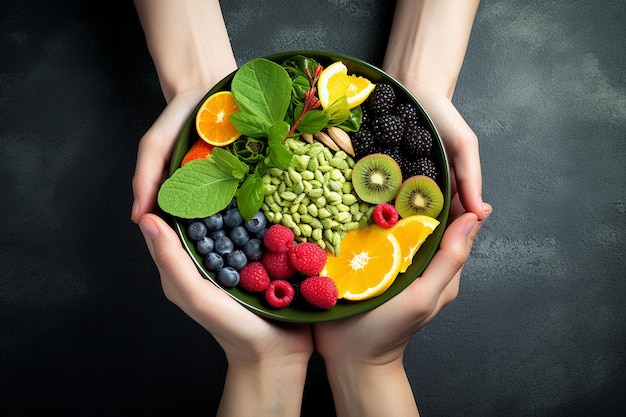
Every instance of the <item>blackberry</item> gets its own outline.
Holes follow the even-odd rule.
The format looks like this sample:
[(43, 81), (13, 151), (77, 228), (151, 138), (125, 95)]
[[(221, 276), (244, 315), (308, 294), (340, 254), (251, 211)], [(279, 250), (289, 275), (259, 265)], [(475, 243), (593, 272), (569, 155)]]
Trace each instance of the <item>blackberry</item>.
[(437, 167), (432, 159), (425, 157), (414, 159), (405, 159), (402, 164), (401, 167), (403, 173), (403, 177), (406, 178), (417, 175), (425, 175), (430, 177), (437, 182), (438, 172)]
[(396, 145), (391, 145), (393, 146), (381, 148), (380, 152), (392, 157), (400, 166), (404, 159), (402, 150), (400, 146)]
[(414, 157), (426, 156), (430, 154), (433, 144), (433, 139), (431, 134), (424, 126), (420, 125), (413, 128), (407, 127), (404, 137), (404, 150), (407, 156)]
[(361, 123), (360, 127), (363, 128), (364, 127), (369, 128), (371, 127), (371, 123), (373, 119), (371, 112), (368, 107), (368, 106), (363, 105), (361, 106), (362, 116)]
[(376, 145), (375, 144), (374, 136), (370, 129), (362, 126), (360, 130), (352, 135), (352, 144), (355, 151), (355, 157), (358, 159), (363, 158), (362, 157), (375, 152)]
[(411, 126), (412, 127), (419, 125), (420, 121), (419, 116), (417, 109), (413, 104), (409, 103), (400, 103), (396, 108), (395, 114), (404, 120), (407, 127)]
[(397, 116), (389, 114), (387, 114), (377, 118), (372, 125), (372, 129), (377, 143), (382, 146), (392, 146), (401, 143), (405, 126), (403, 120)]
[(396, 97), (395, 91), (391, 85), (387, 83), (378, 83), (368, 98), (367, 103), (374, 117), (379, 117), (383, 115), (391, 113), (395, 105)]

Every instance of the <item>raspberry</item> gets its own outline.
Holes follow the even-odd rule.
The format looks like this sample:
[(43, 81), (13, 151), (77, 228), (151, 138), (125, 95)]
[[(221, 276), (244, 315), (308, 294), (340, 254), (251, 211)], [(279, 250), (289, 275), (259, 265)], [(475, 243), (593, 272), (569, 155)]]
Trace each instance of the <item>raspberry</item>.
[(264, 236), (264, 244), (267, 249), (273, 252), (285, 253), (293, 244), (295, 236), (292, 230), (286, 226), (278, 224), (273, 224), (267, 231)]
[(293, 286), (287, 281), (283, 280), (272, 280), (269, 285), (265, 291), (265, 298), (269, 305), (275, 308), (283, 308), (289, 305), (293, 301), (295, 294), (295, 290)]
[(296, 245), (291, 247), (288, 253), (291, 265), (298, 271), (306, 275), (311, 276), (319, 274), (325, 265), (327, 257), (326, 251), (316, 244), (311, 242), (301, 242)]
[(330, 277), (317, 276), (307, 278), (300, 284), (299, 289), (301, 294), (308, 303), (316, 307), (327, 310), (334, 306), (336, 304), (338, 295), (338, 290), (334, 281)]
[(261, 261), (265, 268), (271, 279), (278, 279), (287, 280), (292, 278), (296, 274), (296, 270), (291, 264), (289, 260), (289, 256), (287, 252), (276, 252), (268, 251), (263, 254)]
[(383, 228), (391, 228), (395, 224), (396, 224), (399, 218), (398, 212), (394, 205), (389, 203), (382, 203), (376, 205), (373, 212), (373, 219), (377, 225)]
[(263, 264), (259, 261), (255, 261), (248, 264), (241, 269), (239, 273), (240, 277), (239, 285), (241, 288), (250, 292), (261, 292), (265, 290), (270, 283), (270, 278)]

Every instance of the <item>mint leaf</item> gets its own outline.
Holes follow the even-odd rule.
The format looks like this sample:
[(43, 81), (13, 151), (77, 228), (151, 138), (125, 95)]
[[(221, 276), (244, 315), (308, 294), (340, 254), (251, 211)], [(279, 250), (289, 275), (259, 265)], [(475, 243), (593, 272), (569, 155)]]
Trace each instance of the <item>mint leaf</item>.
[(263, 182), (262, 177), (255, 173), (253, 173), (243, 182), (239, 189), (237, 196), (237, 205), (242, 217), (246, 220), (250, 220), (260, 208), (264, 199)]
[(242, 135), (257, 138), (263, 137), (267, 129), (267, 122), (263, 119), (253, 114), (246, 113), (241, 111), (231, 115), (230, 120), (233, 125)]
[(255, 115), (265, 122), (270, 125), (279, 120), (283, 120), (291, 99), (291, 80), (286, 70), (280, 65), (263, 58), (257, 58), (246, 63), (235, 73), (231, 85), (231, 90), (238, 108), (243, 112)]
[[(213, 153), (211, 159), (197, 159), (189, 162), (174, 172), (161, 186), (157, 197), (157, 201), (162, 210), (174, 216), (189, 219), (207, 217), (225, 208), (232, 199), (236, 191), (240, 180), (225, 172), (212, 161)], [(220, 148), (215, 147), (214, 151)]]
[(284, 121), (278, 121), (271, 126), (267, 132), (268, 144), (271, 148), (274, 144), (279, 144), (283, 142), (287, 135), (289, 131), (289, 124)]
[(240, 180), (247, 174), (249, 169), (247, 165), (239, 160), (236, 156), (220, 147), (214, 147), (211, 155), (211, 159), (214, 164), (226, 174), (231, 174), (229, 175)]
[(281, 144), (274, 144), (276, 145), (269, 146), (265, 163), (271, 167), (275, 167), (283, 169), (287, 169), (291, 165), (294, 158), (294, 154), (285, 146)]
[(308, 133), (312, 134), (316, 133), (320, 131), (327, 126), (329, 121), (328, 117), (324, 111), (318, 110), (310, 110), (304, 114), (299, 123), (296, 129), (302, 133)]

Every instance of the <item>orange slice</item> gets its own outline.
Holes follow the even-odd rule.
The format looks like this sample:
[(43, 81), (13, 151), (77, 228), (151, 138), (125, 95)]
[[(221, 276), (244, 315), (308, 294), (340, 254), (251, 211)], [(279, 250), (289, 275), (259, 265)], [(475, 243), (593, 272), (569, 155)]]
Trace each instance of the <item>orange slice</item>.
[(338, 289), (338, 298), (355, 301), (368, 299), (381, 294), (392, 284), (398, 274), (401, 261), (401, 249), (398, 241), (389, 229), (385, 229), (372, 224), (369, 228), (361, 228), (349, 231), (341, 242), (339, 256), (328, 254), (326, 265), (320, 275), (332, 278), (335, 282)]
[(376, 86), (366, 78), (354, 75), (347, 75), (347, 66), (341, 61), (337, 61), (325, 68), (320, 75), (317, 85), (318, 95), (323, 108), (326, 108), (342, 96), (346, 96), (348, 103), (348, 107), (351, 109), (363, 103)]
[(199, 109), (196, 116), (196, 128), (200, 137), (208, 143), (215, 146), (225, 146), (235, 141), (241, 134), (230, 122), (230, 115), (239, 112), (234, 99), (233, 94), (229, 91), (222, 91), (209, 96), (204, 102)]
[(420, 215), (416, 215), (401, 219), (391, 228), (389, 229), (399, 242), (401, 249), (402, 258), (399, 272), (405, 272), (412, 262), (412, 258), (429, 235), (433, 232), (440, 222), (436, 219), (428, 216)]

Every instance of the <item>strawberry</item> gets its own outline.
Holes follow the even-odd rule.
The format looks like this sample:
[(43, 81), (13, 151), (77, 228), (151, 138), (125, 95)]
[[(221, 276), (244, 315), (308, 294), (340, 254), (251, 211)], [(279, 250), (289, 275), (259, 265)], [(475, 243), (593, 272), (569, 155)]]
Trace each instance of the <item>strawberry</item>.
[(265, 268), (271, 279), (277, 279), (288, 280), (295, 276), (296, 271), (289, 261), (289, 256), (287, 252), (278, 252), (266, 251), (263, 255), (261, 261)]
[(316, 244), (309, 242), (302, 242), (290, 247), (288, 252), (291, 265), (298, 271), (308, 276), (312, 276), (317, 275), (321, 272), (325, 265), (327, 257), (326, 251)]
[(213, 146), (201, 139), (198, 139), (195, 143), (189, 150), (184, 157), (181, 163), (181, 166), (185, 165), (188, 162), (192, 160), (209, 157), (212, 152)]
[(335, 283), (331, 278), (322, 276), (315, 276), (304, 279), (299, 287), (300, 293), (308, 303), (316, 307), (327, 310), (334, 306), (336, 304), (338, 295), (338, 290)]
[(259, 261), (254, 261), (243, 267), (239, 272), (240, 277), (239, 286), (243, 289), (250, 292), (261, 292), (265, 290), (270, 283), (270, 278), (263, 264)]

